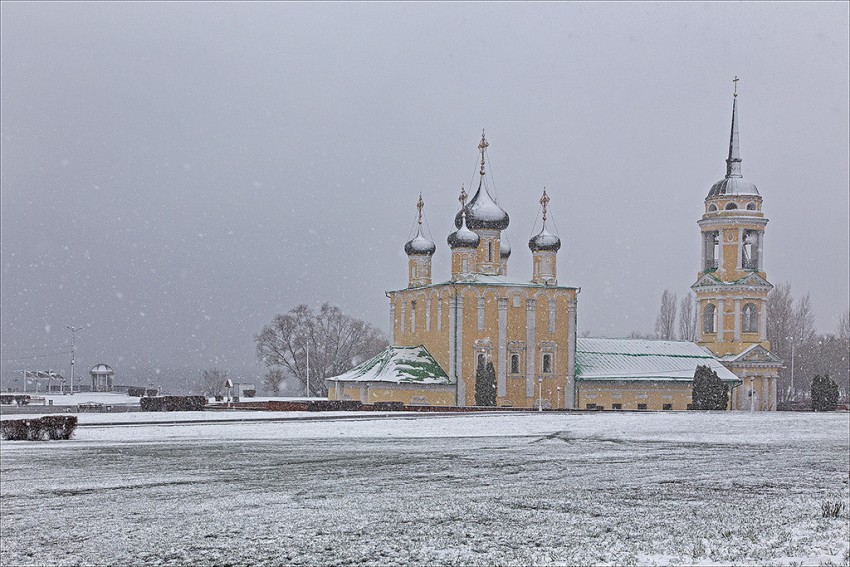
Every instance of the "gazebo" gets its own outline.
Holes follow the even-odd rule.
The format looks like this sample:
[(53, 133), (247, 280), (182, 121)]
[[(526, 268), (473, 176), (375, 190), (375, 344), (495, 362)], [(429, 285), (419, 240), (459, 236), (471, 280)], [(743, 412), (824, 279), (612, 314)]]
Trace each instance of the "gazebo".
[(93, 367), (90, 371), (92, 382), (92, 392), (109, 392), (113, 390), (113, 377), (115, 373), (113, 369), (108, 365), (103, 363), (99, 363)]

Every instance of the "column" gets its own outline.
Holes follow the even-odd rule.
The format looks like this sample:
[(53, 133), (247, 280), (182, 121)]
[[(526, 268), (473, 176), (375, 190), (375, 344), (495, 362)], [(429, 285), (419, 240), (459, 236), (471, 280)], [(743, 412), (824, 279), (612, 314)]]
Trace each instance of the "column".
[(724, 342), (724, 323), (725, 317), (724, 302), (725, 301), (721, 298), (717, 300), (717, 308), (716, 312), (717, 322), (716, 330), (717, 334), (717, 342), (719, 343)]
[(738, 392), (739, 390), (737, 409), (740, 410), (744, 410), (748, 409), (747, 403), (749, 390), (750, 386), (748, 377), (744, 377), (742, 380), (742, 384), (738, 388)]
[(507, 310), (508, 302), (507, 298), (500, 298), (498, 301), (498, 358), (497, 381), (497, 396), (502, 397), (506, 396), (506, 369), (507, 365), (506, 358), (506, 336)]
[(576, 352), (577, 322), (577, 302), (575, 298), (571, 298), (568, 304), (568, 338), (567, 383), (565, 387), (565, 408), (573, 409), (575, 407), (577, 392), (577, 386), (575, 382)]
[(426, 299), (425, 310), (426, 308), (425, 319), (425, 327), (426, 332), (430, 332), (431, 328), (431, 299), (430, 297)]
[(769, 405), (771, 411), (776, 411), (777, 407), (777, 377), (772, 377), (769, 382), (770, 398), (770, 407)]
[(529, 297), (526, 302), (527, 312), (527, 320), (526, 361), (527, 365), (526, 374), (526, 396), (530, 399), (534, 399), (535, 377), (535, 365), (537, 353), (536, 344), (536, 312), (535, 299)]
[(760, 303), (761, 308), (758, 315), (759, 319), (759, 333), (761, 341), (767, 341), (767, 303), (765, 300), (761, 300)]
[(740, 299), (735, 299), (734, 302), (734, 342), (741, 342), (741, 316)]
[(696, 342), (702, 341), (703, 337), (703, 310), (704, 306), (700, 301), (698, 295), (695, 299), (696, 305), (697, 306), (696, 313), (697, 322), (696, 327), (696, 333), (695, 338)]
[(743, 235), (744, 229), (739, 227), (738, 232), (737, 249), (737, 253), (736, 266), (739, 270), (743, 268), (743, 260), (744, 256), (743, 252), (744, 250), (744, 242)]
[(764, 234), (762, 230), (757, 232), (758, 250), (758, 271), (763, 272), (764, 270), (763, 258), (764, 258), (763, 238)]
[(760, 410), (765, 411), (770, 410), (771, 406), (770, 402), (769, 381), (767, 376), (762, 377), (762, 381), (760, 401)]

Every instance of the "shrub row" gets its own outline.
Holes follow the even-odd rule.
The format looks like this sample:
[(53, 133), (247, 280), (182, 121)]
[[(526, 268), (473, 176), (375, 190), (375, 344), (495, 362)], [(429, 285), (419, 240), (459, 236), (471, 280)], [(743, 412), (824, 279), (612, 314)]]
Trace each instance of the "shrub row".
[(140, 399), (141, 411), (202, 411), (207, 402), (206, 396), (161, 396), (159, 397), (144, 397)]
[(46, 416), (38, 419), (6, 420), (2, 421), (1, 433), (4, 440), (29, 440), (34, 441), (49, 440), (69, 440), (77, 426), (77, 416)]
[(0, 404), (10, 405), (11, 404), (16, 403), (19, 405), (28, 405), (31, 400), (31, 396), (27, 395), (0, 395)]

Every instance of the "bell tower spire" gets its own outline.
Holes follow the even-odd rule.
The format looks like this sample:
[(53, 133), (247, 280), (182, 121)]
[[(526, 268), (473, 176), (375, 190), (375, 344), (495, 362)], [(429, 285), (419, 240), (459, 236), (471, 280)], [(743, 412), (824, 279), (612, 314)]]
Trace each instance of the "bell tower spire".
[(726, 161), (727, 165), (727, 169), (726, 178), (734, 177), (738, 178), (742, 178), (741, 167), (741, 162), (739, 142), (737, 107), (737, 83), (739, 80), (736, 75), (733, 81), (734, 86), (733, 101), (732, 118), (729, 149), (729, 154)]

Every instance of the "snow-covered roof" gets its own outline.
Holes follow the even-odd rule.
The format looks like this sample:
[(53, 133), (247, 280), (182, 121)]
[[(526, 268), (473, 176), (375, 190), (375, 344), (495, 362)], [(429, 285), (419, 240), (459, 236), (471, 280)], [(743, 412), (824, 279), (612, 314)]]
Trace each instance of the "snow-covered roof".
[(636, 339), (577, 338), (576, 359), (576, 375), (579, 380), (672, 381), (692, 381), (697, 365), (708, 365), (724, 382), (740, 382), (739, 378), (719, 362), (717, 358), (707, 350), (694, 343), (679, 341), (661, 341)]
[(379, 354), (343, 374), (327, 379), (332, 381), (379, 382), (433, 384), (452, 384), (448, 376), (423, 345), (413, 347), (407, 346), (391, 346)]
[(103, 363), (99, 363), (90, 369), (90, 374), (97, 375), (114, 375), (115, 373), (113, 369), (108, 365)]

